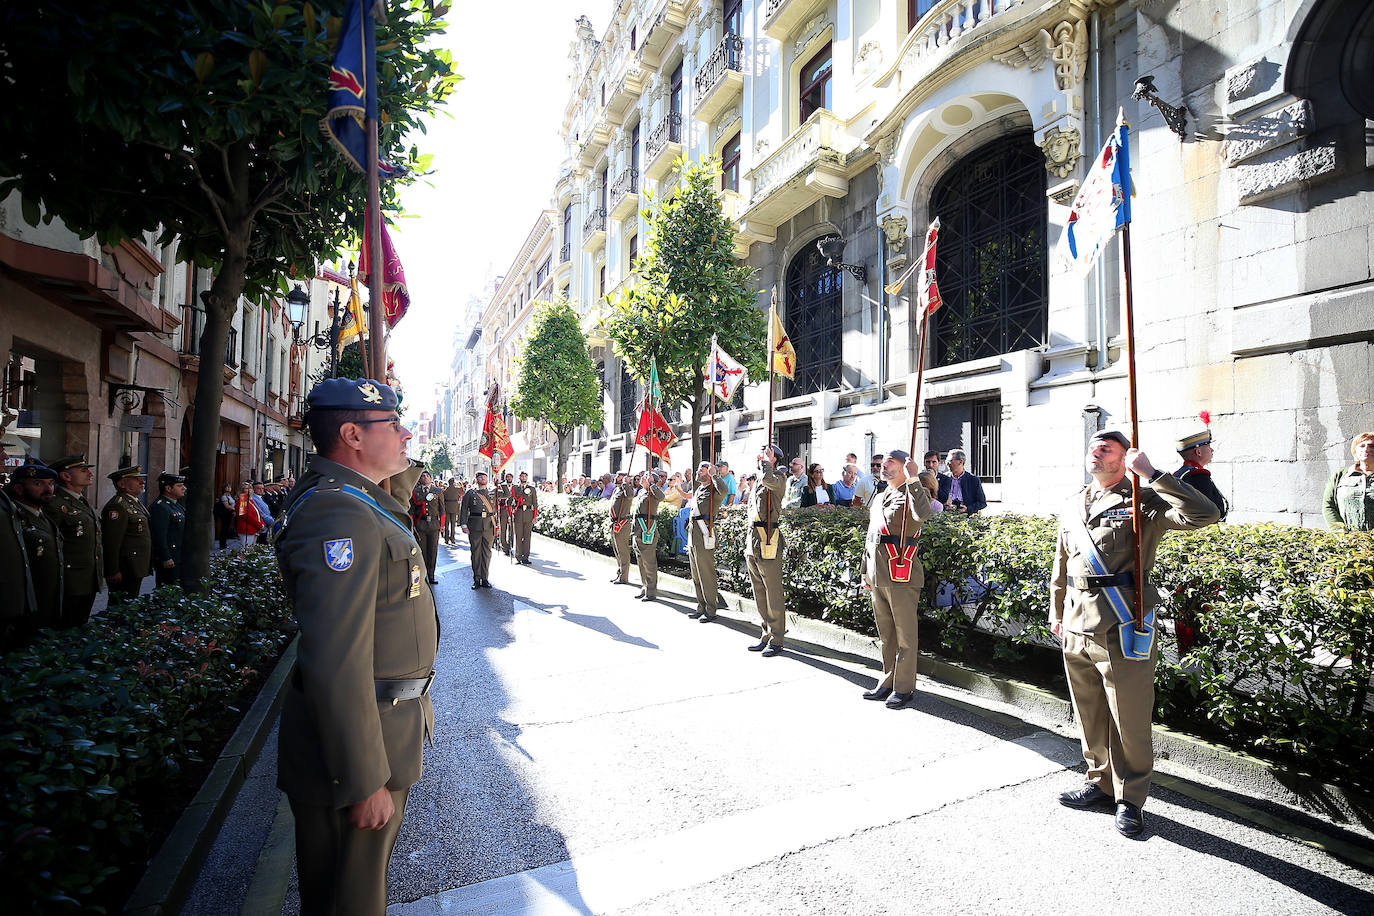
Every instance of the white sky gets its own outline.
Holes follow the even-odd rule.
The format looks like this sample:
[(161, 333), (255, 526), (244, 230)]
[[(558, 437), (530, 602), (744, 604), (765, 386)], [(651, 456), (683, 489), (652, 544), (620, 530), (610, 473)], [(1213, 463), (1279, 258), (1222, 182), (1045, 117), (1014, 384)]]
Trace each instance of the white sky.
[(525, 0), (512, 4), (455, 0), (444, 44), (452, 51), (456, 69), (464, 77), (441, 113), (415, 141), (423, 153), (433, 153), (435, 173), (402, 192), (408, 216), (393, 228), (393, 241), (405, 269), (412, 305), (392, 334), (388, 351), (414, 413), (433, 410), (433, 387), (449, 375), (454, 335), (469, 297), (481, 295), (487, 278), (504, 273), (541, 209), (548, 207), (563, 156), (558, 130), (569, 92), (567, 55), (577, 15), (588, 15), (599, 40), (618, 0)]

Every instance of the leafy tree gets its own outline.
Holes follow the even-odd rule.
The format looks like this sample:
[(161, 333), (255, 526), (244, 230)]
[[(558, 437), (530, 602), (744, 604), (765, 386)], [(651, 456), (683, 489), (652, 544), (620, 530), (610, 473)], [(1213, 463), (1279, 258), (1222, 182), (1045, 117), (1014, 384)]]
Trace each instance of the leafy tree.
[[(206, 316), (199, 352), (221, 353), (241, 295), (260, 303), (286, 288), (286, 276), (313, 273), (315, 260), (333, 257), (360, 232), (366, 179), (350, 170), (322, 133), (329, 71), (346, 0), (246, 3), (241, 0), (203, 0), (185, 5), (144, 2), (100, 3), (55, 0), (43, 3), (5, 4), (0, 19), (0, 176), (0, 198), (18, 189), (26, 220), (60, 218), (70, 229), (108, 244), (154, 231), (162, 244), (176, 243), (178, 259), (214, 269), (214, 282), (202, 298)], [(422, 170), (428, 161), (403, 140), (450, 93), (458, 81), (449, 56), (426, 43), (444, 29), (443, 12), (424, 0), (389, 4), (389, 22), (377, 27), (380, 158)], [(197, 380), (190, 445), (192, 489), (188, 497), (186, 577), (197, 583), (207, 572), (213, 527), (211, 494), (223, 383), (219, 372), (201, 372)], [(383, 185), (383, 209), (395, 209), (401, 180)]]
[(559, 298), (553, 301), (539, 302), (531, 319), (531, 332), (516, 362), (519, 379), (510, 405), (514, 415), (523, 419), (541, 419), (547, 423), (557, 437), (556, 484), (563, 479), (572, 430), (587, 423), (599, 427), (602, 415), (600, 382), (576, 313), (566, 300)]
[(449, 436), (441, 433), (429, 439), (421, 453), (421, 459), (435, 477), (455, 468), (454, 457), (457, 452), (456, 445)]
[(652, 357), (658, 366), (665, 407), (686, 403), (691, 409), (693, 468), (700, 460), (700, 431), (703, 414), (710, 408), (704, 370), (714, 333), (722, 347), (745, 366), (754, 380), (760, 378), (766, 367), (766, 316), (756, 307), (753, 270), (736, 262), (733, 252), (734, 231), (723, 212), (715, 184), (720, 174), (719, 160), (712, 158), (690, 166), (683, 158), (676, 165), (680, 181), (669, 198), (648, 215), (648, 242), (638, 264), (639, 282), (610, 302), (613, 312), (606, 326), (616, 351), (634, 376), (646, 380)]

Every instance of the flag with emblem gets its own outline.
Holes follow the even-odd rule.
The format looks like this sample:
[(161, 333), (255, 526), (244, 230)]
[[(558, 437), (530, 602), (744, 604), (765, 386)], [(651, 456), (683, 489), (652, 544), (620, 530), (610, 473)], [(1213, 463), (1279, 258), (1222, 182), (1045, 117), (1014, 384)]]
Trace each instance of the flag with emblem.
[(513, 459), (514, 450), (500, 404), (500, 384), (493, 384), (488, 393), (486, 417), (484, 423), (478, 453), (492, 461), (494, 470), (498, 472)]
[(927, 316), (933, 314), (943, 304), (936, 278), (936, 252), (940, 223), (938, 216), (930, 225), (926, 234), (922, 258), (918, 292), (918, 313)]
[(367, 136), (365, 118), (377, 116), (376, 89), (371, 67), (375, 57), (375, 28), (371, 15), (360, 0), (350, 0), (343, 18), (337, 46), (329, 75), (328, 109), (322, 125), (326, 133), (351, 166), (358, 171), (365, 171)]
[(1057, 259), (1081, 275), (1090, 269), (1111, 237), (1118, 229), (1131, 221), (1131, 186), (1128, 125), (1119, 119), (1117, 127), (1100, 152), (1084, 181), (1071, 207), (1067, 222), (1057, 250)]
[(350, 295), (341, 323), (337, 345), (340, 356), (345, 347), (354, 342), (365, 338), (367, 331), (365, 314), (361, 303), (357, 279), (349, 280), (350, 290)]
[[(395, 250), (384, 220), (381, 227), (382, 271), (382, 303), (387, 329), (393, 329), (409, 308), (410, 300), (403, 267)], [(368, 282), (370, 266), (370, 234), (365, 227), (359, 259), (358, 276), (362, 282)]]
[(747, 373), (744, 367), (721, 348), (715, 335), (713, 335), (710, 354), (705, 370), (705, 376), (713, 394), (723, 402), (729, 402), (740, 385), (747, 382)]
[(641, 405), (640, 417), (635, 442), (636, 446), (642, 446), (666, 464), (671, 464), (668, 454), (671, 448), (677, 441), (677, 437), (673, 432), (670, 425), (657, 409), (657, 405), (662, 396), (655, 361), (651, 361), (651, 370), (649, 383), (646, 387), (644, 400)]
[(775, 372), (793, 380), (796, 367), (796, 352), (785, 331), (777, 313), (776, 302), (770, 307), (770, 346), (772, 367)]

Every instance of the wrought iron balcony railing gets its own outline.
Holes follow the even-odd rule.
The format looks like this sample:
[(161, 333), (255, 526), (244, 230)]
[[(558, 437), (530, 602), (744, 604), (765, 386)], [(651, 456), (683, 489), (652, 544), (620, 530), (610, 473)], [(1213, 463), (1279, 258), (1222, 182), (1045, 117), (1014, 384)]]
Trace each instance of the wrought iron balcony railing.
[(639, 174), (638, 169), (632, 167), (623, 170), (610, 188), (609, 197), (611, 211), (618, 211), (620, 205), (628, 195), (638, 194), (638, 180)]
[(670, 143), (681, 143), (681, 113), (675, 112), (669, 112), (650, 133), (646, 141), (646, 159), (653, 160)]
[(571, 242), (564, 242), (560, 248), (559, 257), (559, 264), (566, 263), (570, 260), (571, 254)]
[(710, 92), (724, 77), (728, 71), (740, 71), (740, 53), (743, 47), (743, 41), (738, 35), (726, 34), (697, 74), (694, 81), (696, 96), (698, 100), (705, 98)]
[(590, 211), (584, 221), (583, 226), (583, 232), (584, 238), (595, 233), (605, 231), (606, 223), (606, 210), (601, 208), (597, 208)]

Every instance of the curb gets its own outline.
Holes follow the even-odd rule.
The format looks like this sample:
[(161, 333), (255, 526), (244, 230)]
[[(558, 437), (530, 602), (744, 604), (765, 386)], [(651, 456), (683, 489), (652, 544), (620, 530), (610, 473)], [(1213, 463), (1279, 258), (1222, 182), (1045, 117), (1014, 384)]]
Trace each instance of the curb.
[[(1268, 761), (1155, 724), (1153, 734), (1158, 784), (1307, 845), (1322, 849), (1366, 870), (1374, 871), (1374, 837), (1368, 830), (1374, 822), (1374, 799), (1351, 788), (1324, 783), (1306, 774), (1285, 769)], [(1019, 720), (1076, 741), (1080, 739), (1067, 692), (1061, 693), (920, 652), (917, 671), (933, 680), (964, 690), (973, 698), (1012, 706)], [(787, 642), (814, 653), (835, 656), (870, 667), (881, 667), (879, 639), (787, 611)], [(734, 629), (756, 631), (759, 619), (754, 601), (721, 589), (720, 596), (729, 607), (718, 612), (718, 617)], [(659, 571), (660, 593), (668, 583), (695, 607), (692, 580)], [(579, 554), (613, 565), (613, 557), (536, 532), (537, 536)], [(986, 717), (1005, 720), (1007, 713), (971, 702), (968, 708)]]
[(136, 916), (156, 916), (179, 912), (194, 884), (205, 857), (275, 722), (288, 678), (295, 665), (299, 636), (294, 636), (238, 727), (225, 745), (198, 792), (189, 803), (147, 868), (124, 908), (124, 913)]

